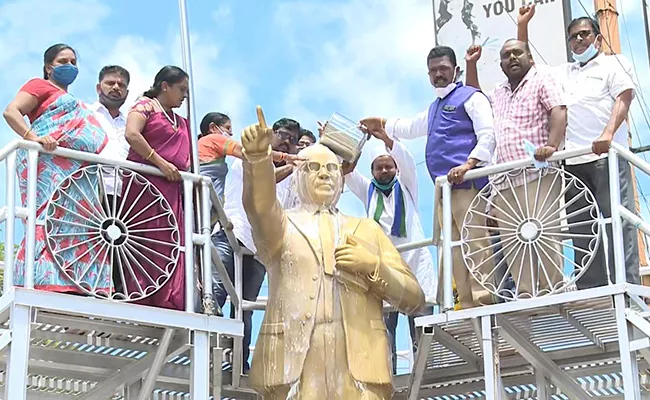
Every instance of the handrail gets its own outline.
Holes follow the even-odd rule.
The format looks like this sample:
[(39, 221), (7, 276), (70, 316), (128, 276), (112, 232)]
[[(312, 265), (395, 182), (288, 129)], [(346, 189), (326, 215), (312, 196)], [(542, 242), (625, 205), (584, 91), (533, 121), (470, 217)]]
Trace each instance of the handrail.
[[(531, 158), (528, 158), (496, 164), (474, 169), (466, 173), (464, 178), (466, 181), (510, 171), (516, 169), (530, 167), (534, 166), (534, 160)], [(591, 147), (587, 146), (579, 148), (555, 152), (547, 161), (551, 162), (556, 161), (560, 161), (589, 154), (593, 154)], [(436, 185), (442, 186), (444, 183), (449, 183), (446, 175), (436, 178)]]
[[(534, 166), (534, 160), (530, 158), (496, 164), (494, 164), (468, 171), (464, 177), (466, 181), (510, 171), (511, 170)], [(435, 208), (433, 212), (433, 235), (431, 239), (432, 245), (440, 246), (441, 226), (437, 209), (441, 205), (442, 196), (442, 186), (449, 183), (446, 176), (441, 176), (435, 179), (434, 190), (434, 201), (433, 203)], [(561, 161), (569, 158), (573, 158), (593, 153), (591, 147), (585, 146), (579, 148), (555, 152), (547, 161)]]
[[(92, 153), (85, 152), (59, 147), (50, 152), (45, 150), (39, 143), (18, 139), (16, 139), (6, 146), (0, 151), (0, 161), (3, 161), (14, 149), (35, 150), (41, 153), (49, 154), (93, 163), (116, 166), (155, 176), (164, 177), (164, 175), (159, 169), (152, 166), (125, 160), (115, 160)], [(195, 182), (199, 182), (203, 180), (209, 180), (209, 178), (189, 172), (179, 171), (181, 178)]]

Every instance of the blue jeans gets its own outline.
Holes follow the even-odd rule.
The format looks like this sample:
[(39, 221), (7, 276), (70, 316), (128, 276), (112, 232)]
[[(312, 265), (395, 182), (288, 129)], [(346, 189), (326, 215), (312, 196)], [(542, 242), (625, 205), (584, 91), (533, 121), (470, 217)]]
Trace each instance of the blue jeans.
[[(244, 254), (242, 262), (242, 296), (244, 300), (252, 301), (256, 301), (265, 277), (266, 270), (264, 266), (252, 256)], [(234, 252), (228, 241), (225, 231), (221, 230), (212, 237), (212, 241), (233, 285), (235, 284), (234, 271)], [(249, 368), (248, 360), (249, 356), (252, 331), (252, 311), (243, 311), (244, 334), (243, 343), (243, 367), (245, 373)], [(227, 293), (218, 274), (217, 269), (213, 267), (212, 274), (213, 296), (219, 307), (223, 307), (226, 301)], [(230, 317), (235, 318), (235, 309), (231, 306), (230, 313)]]

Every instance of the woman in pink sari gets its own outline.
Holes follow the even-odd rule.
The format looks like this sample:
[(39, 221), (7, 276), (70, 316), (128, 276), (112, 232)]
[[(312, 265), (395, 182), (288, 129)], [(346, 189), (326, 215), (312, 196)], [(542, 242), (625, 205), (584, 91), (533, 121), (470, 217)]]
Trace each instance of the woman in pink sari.
[[(147, 190), (136, 190), (137, 186), (145, 187), (146, 183), (125, 176), (123, 184), (124, 212), (122, 217), (133, 229), (133, 235), (140, 239), (140, 244), (131, 247), (128, 266), (121, 268), (125, 272), (122, 276), (129, 291), (138, 290), (149, 295), (137, 303), (178, 310), (185, 310), (185, 271), (184, 258), (178, 246), (170, 246), (169, 241), (184, 244), (183, 188), (179, 171), (188, 171), (190, 164), (190, 134), (187, 121), (173, 112), (173, 108), (178, 108), (188, 95), (188, 74), (176, 66), (165, 66), (156, 74), (153, 86), (137, 101), (128, 113), (125, 136), (131, 147), (127, 160), (156, 166), (165, 177), (146, 176), (147, 181), (157, 188), (158, 194)], [(160, 200), (160, 193), (166, 200), (169, 207)], [(165, 284), (154, 293), (150, 294), (166, 280)], [(171, 224), (171, 212), (177, 223)]]

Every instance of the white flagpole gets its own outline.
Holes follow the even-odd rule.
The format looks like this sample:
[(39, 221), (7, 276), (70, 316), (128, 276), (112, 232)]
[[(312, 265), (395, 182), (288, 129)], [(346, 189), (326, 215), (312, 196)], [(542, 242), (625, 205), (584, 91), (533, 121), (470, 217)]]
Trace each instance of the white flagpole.
[(181, 35), (182, 59), (183, 69), (190, 75), (189, 84), (189, 95), (187, 101), (188, 112), (187, 114), (191, 133), (192, 169), (192, 173), (199, 173), (198, 146), (198, 135), (199, 133), (194, 104), (195, 96), (193, 81), (194, 77), (192, 72), (190, 36), (188, 21), (187, 9), (185, 0), (179, 0), (179, 8)]

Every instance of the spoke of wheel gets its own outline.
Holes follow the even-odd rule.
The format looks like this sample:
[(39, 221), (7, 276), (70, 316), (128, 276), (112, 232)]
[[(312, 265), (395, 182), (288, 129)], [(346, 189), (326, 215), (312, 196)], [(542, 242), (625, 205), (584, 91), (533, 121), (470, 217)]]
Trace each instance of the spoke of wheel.
[(542, 174), (540, 173), (539, 172), (538, 176), (536, 188), (536, 191), (534, 199), (533, 209), (531, 215), (534, 218), (537, 214), (537, 209), (540, 192), (542, 179)]
[[(549, 189), (546, 193), (543, 201), (539, 208), (537, 209), (537, 213), (542, 213), (545, 209), (546, 202), (547, 202), (551, 192)], [(556, 173), (554, 176), (550, 187), (553, 188), (556, 184), (559, 173)], [(541, 181), (543, 178), (540, 172), (540, 187), (541, 185)], [(539, 217), (536, 213), (535, 216), (538, 220), (540, 218)]]
[(58, 222), (62, 224), (65, 224), (74, 226), (90, 230), (100, 231), (100, 227), (94, 227), (86, 225), (79, 224), (71, 221), (67, 221), (62, 219), (56, 218), (51, 218), (51, 221)]
[[(479, 225), (465, 225), (464, 228), (471, 229), (484, 229), (489, 230), (489, 228), (485, 226)], [(497, 227), (499, 228), (495, 228), (495, 230), (503, 231), (516, 232), (517, 230), (518, 229), (509, 228), (505, 228)]]
[(126, 266), (131, 276), (133, 281), (137, 285), (138, 289), (138, 293), (143, 294), (144, 292), (140, 283), (137, 276), (135, 274), (133, 269), (130, 264), (129, 259), (129, 258), (126, 254), (123, 247), (118, 247), (118, 252), (119, 252), (121, 257), (120, 257)]
[[(522, 241), (520, 248), (524, 248), (524, 254), (521, 258), (520, 265), (517, 278), (515, 282), (516, 293), (515, 294), (515, 298), (519, 298), (520, 293), (521, 281), (524, 266), (525, 250), (525, 245)], [(517, 261), (516, 260), (518, 253), (518, 252), (512, 257), (513, 261)]]
[(102, 250), (104, 251), (104, 255), (102, 259), (100, 270), (98, 272), (98, 279), (95, 280), (95, 284), (93, 286), (93, 293), (97, 293), (98, 288), (97, 287), (100, 281), (100, 279), (105, 268), (108, 265), (109, 272), (110, 276), (109, 277), (109, 282), (107, 291), (106, 298), (111, 299), (112, 283), (113, 268), (111, 263), (110, 266), (107, 262), (108, 257), (111, 246), (108, 242), (104, 242), (105, 247)]
[(133, 227), (141, 225), (154, 220), (160, 218), (167, 216), (174, 213), (168, 212), (161, 213), (141, 221), (139, 221), (129, 226), (128, 227), (128, 228), (130, 232)]
[[(492, 219), (498, 222), (508, 225), (512, 226), (517, 227), (518, 225), (514, 223), (506, 221), (497, 217), (494, 217), (486, 213), (475, 210), (471, 210), (470, 212), (474, 214), (477, 214), (486, 218), (487, 219)], [(509, 217), (509, 215), (501, 210), (499, 207), (493, 207), (501, 211)], [(513, 221), (515, 220), (514, 218)]]
[(529, 256), (529, 260), (531, 267), (531, 283), (533, 290), (533, 298), (539, 296), (541, 286), (539, 277), (540, 275), (539, 270), (544, 271), (544, 266), (540, 259), (536, 259), (533, 253), (533, 243), (526, 243), (526, 248)]
[[(67, 247), (53, 251), (54, 254), (58, 254), (83, 245), (91, 242), (97, 240), (102, 240), (101, 237), (92, 237), (90, 238), (85, 240), (79, 243), (75, 243)], [(77, 236), (83, 236), (78, 234), (77, 234)]]
[[(97, 221), (96, 225), (102, 224), (101, 223), (101, 219), (97, 218), (95, 214), (90, 210), (89, 210), (75, 199), (66, 192), (62, 190), (57, 190), (57, 192), (71, 200), (76, 205), (87, 212), (89, 216), (91, 216), (97, 219)], [(56, 207), (59, 207), (64, 208), (55, 202), (51, 204)]]
[[(487, 238), (484, 237), (479, 238), (469, 239), (463, 240), (463, 243), (472, 243), (478, 241), (483, 241)], [(517, 234), (515, 233), (506, 233), (504, 234), (500, 234), (500, 236), (501, 238), (514, 236)]]
[(594, 235), (585, 234), (559, 233), (553, 233), (554, 236), (556, 236), (568, 238), (592, 238), (593, 236)]
[(134, 215), (128, 220), (123, 223), (127, 226), (135, 219), (141, 215), (146, 211), (152, 207), (152, 206), (157, 205), (161, 206), (161, 208), (164, 208), (163, 203), (160, 201), (160, 197), (158, 200), (152, 201)]
[(96, 247), (104, 241), (99, 240), (101, 241), (99, 241), (91, 247), (89, 248), (83, 253), (71, 262), (67, 264), (72, 265), (73, 265), (79, 261), (82, 258)]
[[(552, 225), (557, 222), (561, 222), (560, 223), (564, 220), (568, 220), (573, 217), (578, 215), (584, 211), (588, 208), (596, 208), (592, 205), (589, 205), (564, 216), (564, 217), (561, 216), (552, 221), (541, 221), (544, 226), (548, 225)], [(592, 223), (597, 222), (592, 219), (580, 222), (576, 222), (572, 223), (575, 227), (580, 225), (574, 225), (577, 224)], [(571, 224), (568, 224), (564, 226), (568, 226)], [(561, 226), (563, 225), (558, 225)]]
[(150, 243), (173, 248), (178, 246), (176, 243), (160, 241), (160, 240), (148, 238), (143, 236), (131, 235), (128, 236), (131, 238), (133, 238), (133, 240), (141, 240)]
[(143, 229), (133, 230), (129, 229), (129, 234), (138, 233), (160, 232), (167, 231), (172, 231), (177, 230), (177, 228), (172, 226), (173, 227), (161, 228)]
[[(48, 234), (48, 236), (53, 238), (60, 237), (68, 237), (72, 236), (76, 237), (81, 236), (81, 234), (77, 232), (72, 232), (74, 233), (52, 233)], [(91, 235), (95, 236), (100, 235), (100, 229), (97, 230), (99, 231), (92, 233), (84, 233), (83, 236), (91, 236)]]
[(124, 214), (124, 215), (119, 218), (122, 220), (126, 220), (129, 216), (131, 212), (136, 205), (144, 194), (147, 187), (145, 186), (140, 187), (140, 191), (137, 196), (136, 198), (131, 204), (129, 208)]
[(54, 208), (55, 207), (59, 208), (81, 219), (86, 221), (91, 224), (93, 224), (91, 226), (97, 227), (101, 226), (95, 222), (63, 206), (59, 204), (54, 204)]
[[(88, 263), (85, 269), (82, 274), (78, 279), (79, 282), (83, 281), (86, 276), (92, 267), (95, 266), (95, 262), (107, 244), (105, 241), (102, 241), (102, 247), (96, 252), (95, 253), (92, 258)], [(100, 268), (100, 271), (98, 271), (97, 276), (96, 282), (100, 281), (101, 273), (102, 269), (103, 271), (103, 264)], [(94, 289), (91, 293), (95, 293)]]
[[(98, 190), (91, 190), (96, 200), (99, 205), (99, 209), (104, 219), (108, 218), (108, 216), (101, 205), (103, 204), (101, 199), (100, 199), (98, 191), (99, 190), (102, 190), (102, 192), (105, 192), (105, 187), (96, 185), (101, 181), (99, 181), (96, 183), (91, 182), (89, 171), (88, 169), (85, 169), (83, 174), (86, 179), (90, 188), (97, 188)], [(96, 176), (102, 174), (96, 166), (95, 171)]]
[[(508, 274), (511, 274), (512, 265), (510, 265), (507, 261), (507, 256), (504, 256), (495, 269), (495, 271), (499, 267), (501, 263), (505, 262), (506, 264), (506, 269), (497, 288), (497, 296), (501, 289), (500, 289), (502, 285), (504, 285), (506, 280), (508, 276)], [(518, 251), (518, 250), (523, 244), (522, 242), (518, 242), (516, 246), (517, 246), (516, 250)], [(515, 286), (515, 293), (512, 294), (516, 296), (516, 284)], [(514, 277), (513, 280), (514, 282)]]
[[(545, 263), (542, 261), (543, 259), (539, 253), (537, 247), (534, 243), (531, 247), (535, 252), (538, 260), (541, 265), (541, 269), (543, 272), (546, 279), (549, 284), (550, 288), (550, 293), (553, 293), (555, 290), (555, 283), (553, 283), (549, 276), (547, 271), (546, 270)], [(551, 258), (549, 261), (553, 264), (554, 264)], [(561, 271), (562, 275), (563, 277), (564, 275), (564, 271)]]
[[(134, 240), (130, 239), (126, 241), (132, 246), (135, 245), (139, 248), (155, 255), (166, 260), (167, 260), (168, 263), (176, 263), (176, 261), (157, 251)], [(178, 248), (178, 245), (174, 247)], [(172, 250), (173, 252), (173, 247)]]
[[(487, 250), (489, 250), (493, 248), (498, 246), (501, 243), (505, 243), (507, 240), (508, 242), (517, 239), (517, 237), (513, 235), (507, 239), (502, 240), (500, 236), (499, 238), (499, 242), (495, 243), (492, 243), (488, 246), (482, 247), (465, 255), (465, 257), (472, 257)], [(481, 240), (485, 240), (485, 238), (481, 238)]]
[[(519, 215), (509, 202), (503, 195), (500, 190), (498, 190), (495, 186), (495, 191), (496, 195), (500, 197), (505, 205), (509, 208), (516, 217), (511, 217), (513, 221), (519, 221), (523, 219), (523, 216)], [(497, 205), (492, 202), (491, 202), (495, 207), (503, 212), (503, 210), (495, 206)], [(507, 213), (506, 213), (503, 213), (509, 216), (511, 215)]]
[(157, 282), (152, 278), (148, 272), (136, 257), (131, 252), (128, 246), (124, 246), (123, 249), (130, 257), (131, 261), (132, 261), (136, 264), (139, 269), (143, 274), (154, 286), (158, 287)]
[[(124, 245), (129, 248), (129, 250), (138, 255), (144, 260), (146, 261), (152, 266), (159, 271), (161, 275), (170, 276), (169, 272), (162, 269), (157, 265), (148, 257), (136, 248), (128, 241)], [(173, 263), (172, 259), (170, 262)]]
[(556, 265), (549, 253), (548, 253), (542, 245), (549, 247), (550, 249), (556, 253), (557, 253), (553, 247), (541, 241), (537, 241), (540, 245), (535, 247), (537, 248), (545, 255), (547, 259), (553, 266), (556, 270), (560, 272), (563, 277), (564, 277), (564, 272), (563, 265), (561, 266)]
[[(512, 249), (505, 255), (503, 257), (495, 266), (486, 276), (485, 279), (489, 279), (492, 276), (502, 263), (507, 261), (507, 259), (510, 255), (516, 248), (520, 247), (521, 242), (513, 242), (511, 241), (502, 245), (501, 252), (505, 252), (506, 248), (511, 248), (509, 247), (517, 246)], [(481, 267), (487, 260), (485, 260), (472, 269), (478, 271)]]
[[(523, 186), (524, 190), (525, 214), (525, 218), (531, 218), (529, 202), (528, 191), (528, 184), (527, 179), (524, 179), (524, 184)], [(524, 177), (526, 174), (526, 172), (524, 172)], [(523, 209), (522, 212), (524, 211)]]
[[(560, 200), (564, 198), (569, 189), (569, 186), (566, 186), (566, 187), (562, 189), (560, 193), (554, 201), (547, 207), (545, 211), (542, 208), (540, 211), (545, 213), (537, 218), (540, 220), (544, 220), (547, 217), (549, 212), (559, 209), (563, 209), (562, 208), (558, 203), (558, 209), (554, 208), (555, 204), (560, 202)], [(551, 190), (549, 190), (550, 194)], [(566, 208), (566, 203), (565, 206)]]
[[(124, 294), (123, 294), (126, 300), (130, 299), (128, 286), (127, 285), (126, 280), (123, 263), (122, 264), (122, 259), (120, 256), (120, 248), (118, 247), (113, 247), (112, 250), (112, 256), (115, 257), (115, 252), (117, 252), (117, 262), (118, 266), (123, 289), (124, 290)], [(112, 275), (111, 278), (112, 280)]]
[(75, 179), (70, 179), (71, 183), (77, 188), (77, 190), (88, 203), (95, 211), (97, 214), (103, 216), (104, 218), (106, 217), (103, 211), (96, 208), (92, 201), (89, 199), (84, 190), (83, 191), (77, 183)]
[[(558, 254), (564, 259), (568, 261), (573, 265), (575, 269), (579, 270), (583, 270), (584, 268), (583, 267), (578, 265), (572, 260), (565, 256), (561, 251), (559, 252), (551, 245), (545, 242), (546, 238), (540, 237), (539, 243), (542, 244), (557, 254)], [(557, 267), (560, 272), (564, 275), (564, 270)], [(548, 256), (550, 261), (552, 262), (553, 258), (547, 255)], [(546, 253), (542, 247), (540, 246), (541, 250)]]
[(550, 241), (550, 242), (561, 245), (574, 250), (574, 251), (578, 251), (587, 254), (591, 254), (591, 251), (576, 247), (574, 245), (565, 243), (554, 239), (550, 236), (555, 234), (549, 234), (544, 237), (544, 240)]
[[(511, 207), (509, 203), (500, 193), (500, 191), (496, 191), (500, 196), (505, 204), (510, 208), (515, 216), (511, 215), (508, 211), (507, 213), (503, 208), (499, 207), (493, 199), (496, 196), (487, 197), (483, 194), (479, 193), (479, 197), (481, 201), (495, 209), (500, 211), (502, 214), (511, 219), (511, 221), (516, 221), (519, 219), (515, 210)], [(518, 225), (507, 221), (501, 221), (511, 225), (515, 226)], [(486, 217), (490, 217), (494, 219), (494, 217), (484, 214)], [(479, 213), (476, 209), (472, 211)]]
[[(521, 213), (522, 220), (527, 218), (527, 217), (522, 208), (518, 198), (519, 197), (517, 194), (510, 178), (510, 176), (506, 176), (506, 179), (508, 183), (509, 187), (510, 190), (512, 194), (516, 204)], [(526, 172), (524, 169), (523, 173), (524, 177), (524, 185), (527, 185), (527, 181)]]
[[(126, 190), (123, 193), (123, 198), (125, 199), (127, 198), (132, 186), (133, 181), (135, 176), (133, 172), (130, 171), (129, 181), (128, 182)], [(119, 211), (117, 212), (115, 216), (116, 218), (121, 220), (122, 218), (122, 212), (123, 212), (126, 201), (121, 201)], [(132, 206), (136, 203), (134, 202), (133, 202), (131, 206)]]

